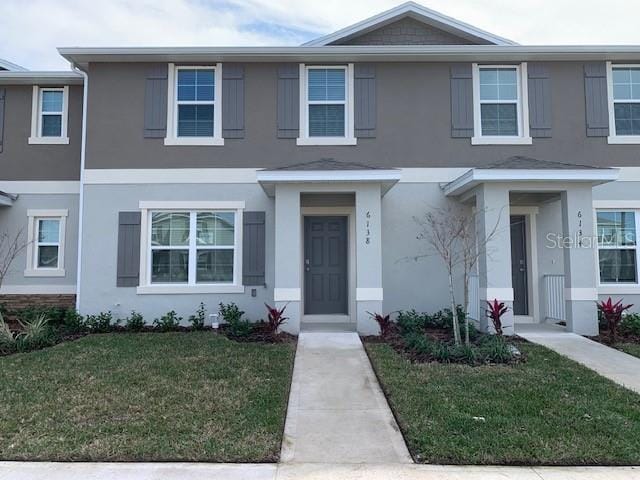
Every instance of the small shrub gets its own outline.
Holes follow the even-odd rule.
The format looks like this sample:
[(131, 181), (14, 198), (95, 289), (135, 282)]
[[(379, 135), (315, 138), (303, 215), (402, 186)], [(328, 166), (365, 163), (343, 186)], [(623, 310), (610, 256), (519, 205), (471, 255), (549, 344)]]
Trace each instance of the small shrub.
[(386, 338), (390, 334), (393, 327), (393, 323), (390, 318), (390, 314), (384, 315), (385, 314), (366, 312), (377, 322), (380, 332), (380, 336)]
[(48, 317), (42, 313), (32, 319), (28, 320), (19, 320), (22, 330), (16, 337), (16, 346), (17, 350), (23, 352), (36, 349), (41, 348), (55, 344), (56, 340), (51, 328)]
[(145, 323), (143, 315), (134, 311), (132, 311), (129, 317), (125, 318), (125, 328), (130, 331), (139, 332), (143, 330), (145, 326)]
[(481, 356), (478, 348), (472, 345), (460, 345), (452, 347), (452, 355), (457, 361), (461, 363), (465, 363), (471, 365), (475, 365), (478, 361)]
[(283, 306), (280, 310), (265, 303), (268, 313), (267, 329), (267, 333), (272, 336), (276, 335), (281, 325), (285, 323), (288, 318), (283, 315), (287, 305)]
[(599, 312), (607, 324), (610, 340), (612, 343), (616, 341), (618, 327), (621, 322), (623, 313), (634, 305), (631, 304), (627, 305), (623, 305), (621, 300), (615, 303), (614, 304), (610, 296), (606, 301), (597, 302), (597, 307)]
[(105, 333), (110, 332), (113, 328), (119, 321), (114, 324), (112, 314), (109, 310), (108, 312), (102, 312), (96, 315), (87, 315), (85, 320), (85, 324), (88, 330), (92, 333)]
[(235, 303), (232, 302), (228, 304), (219, 303), (219, 311), (220, 315), (226, 324), (230, 336), (240, 338), (247, 338), (253, 331), (253, 325), (247, 320), (243, 320), (242, 317), (245, 311), (241, 311)]
[(426, 328), (427, 322), (427, 315), (419, 314), (415, 309), (405, 311), (399, 311), (396, 322), (401, 335), (405, 335), (414, 332), (421, 332)]
[(431, 342), (427, 338), (424, 334), (415, 331), (408, 334), (404, 337), (405, 344), (408, 349), (417, 355), (421, 355), (425, 356), (433, 354), (433, 347)]
[(164, 315), (159, 318), (154, 319), (153, 323), (154, 327), (163, 332), (174, 331), (178, 329), (183, 318), (178, 316), (174, 310), (171, 310)]
[(452, 358), (452, 353), (449, 345), (443, 342), (437, 342), (433, 348), (433, 356), (438, 362), (443, 363), (449, 363)]
[(12, 353), (16, 350), (16, 338), (14, 333), (10, 329), (8, 325), (5, 321), (2, 312), (0, 312), (0, 355), (4, 355)]
[(205, 304), (202, 301), (196, 311), (196, 314), (189, 317), (189, 321), (191, 325), (194, 330), (203, 330), (205, 326), (206, 314)]
[(497, 335), (503, 335), (502, 324), (502, 316), (507, 313), (508, 309), (503, 302), (499, 302), (496, 298), (493, 302), (487, 301), (488, 308), (486, 311), (486, 315), (490, 318), (492, 322)]
[(483, 337), (478, 348), (485, 360), (494, 363), (506, 363), (512, 360), (514, 356), (511, 345), (501, 336), (488, 335)]
[(71, 335), (84, 333), (87, 329), (84, 317), (78, 313), (75, 309), (71, 308), (65, 311), (64, 315), (60, 329), (61, 333)]
[(621, 321), (619, 327), (619, 331), (621, 335), (628, 336), (640, 336), (640, 314), (634, 313), (624, 315)]

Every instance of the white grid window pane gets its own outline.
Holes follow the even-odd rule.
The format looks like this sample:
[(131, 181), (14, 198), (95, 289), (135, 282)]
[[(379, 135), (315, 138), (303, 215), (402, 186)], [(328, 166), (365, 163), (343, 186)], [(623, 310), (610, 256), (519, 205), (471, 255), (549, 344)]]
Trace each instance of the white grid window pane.
[(310, 69), (308, 72), (308, 101), (344, 101), (346, 97), (345, 89), (346, 83), (346, 75), (344, 69)]
[(614, 247), (627, 246), (636, 246), (636, 227), (635, 212), (630, 212), (599, 211), (597, 214), (597, 224), (598, 246), (610, 246)]
[(232, 283), (234, 276), (234, 249), (208, 249), (206, 250), (198, 250), (197, 257), (197, 268), (196, 283)]
[(613, 86), (613, 94), (614, 100), (635, 100), (640, 101), (640, 68), (614, 68), (612, 72)]
[(201, 212), (197, 214), (197, 245), (202, 246), (234, 246), (234, 228), (235, 216), (233, 212)]
[(188, 270), (189, 250), (170, 250), (158, 249), (152, 251), (151, 283), (188, 283)]
[(213, 69), (180, 69), (178, 72), (178, 101), (208, 101), (213, 102), (215, 99), (215, 73)]
[(37, 268), (58, 268), (58, 257), (59, 247), (56, 245), (39, 245), (37, 255), (38, 255), (37, 264)]
[(63, 91), (42, 91), (42, 112), (50, 112), (59, 113), (63, 111)]
[(517, 69), (490, 69), (480, 69), (480, 99), (488, 101), (494, 100), (511, 101), (516, 101), (518, 96), (517, 91)]
[(151, 242), (152, 246), (185, 246), (189, 244), (189, 212), (181, 212), (171, 213), (159, 212), (152, 215), (152, 223)]
[(59, 243), (59, 236), (60, 220), (56, 219), (42, 219), (38, 221), (38, 243)]

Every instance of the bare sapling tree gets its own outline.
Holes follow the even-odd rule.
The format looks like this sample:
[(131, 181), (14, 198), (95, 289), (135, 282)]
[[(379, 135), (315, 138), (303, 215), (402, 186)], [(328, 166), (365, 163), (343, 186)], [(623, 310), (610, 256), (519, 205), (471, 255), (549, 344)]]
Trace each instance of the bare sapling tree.
[(447, 272), (455, 345), (462, 344), (454, 278), (461, 270), (463, 283), (463, 307), (465, 326), (465, 337), (464, 341), (466, 345), (470, 344), (468, 307), (469, 303), (469, 278), (474, 271), (481, 255), (488, 253), (488, 247), (499, 228), (500, 214), (492, 229), (481, 236), (476, 234), (476, 228), (478, 216), (483, 211), (470, 211), (462, 206), (449, 203), (446, 207), (432, 208), (421, 217), (414, 217), (415, 222), (421, 227), (417, 239), (426, 241), (432, 251), (428, 254), (413, 257), (415, 261), (434, 254), (440, 257), (444, 264)]
[(23, 239), (23, 232), (21, 228), (17, 233), (11, 234), (8, 232), (0, 232), (0, 288), (12, 264), (19, 254), (28, 245)]

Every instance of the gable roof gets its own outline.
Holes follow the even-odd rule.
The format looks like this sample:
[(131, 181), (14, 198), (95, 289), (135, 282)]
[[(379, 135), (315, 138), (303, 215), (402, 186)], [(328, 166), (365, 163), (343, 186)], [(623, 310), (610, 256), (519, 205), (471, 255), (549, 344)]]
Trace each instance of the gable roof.
[(436, 28), (468, 40), (483, 44), (504, 45), (518, 45), (514, 41), (498, 36), (425, 7), (412, 1), (409, 1), (398, 6), (330, 34), (305, 43), (303, 46), (326, 46), (339, 41), (345, 41), (381, 27), (405, 17), (410, 17)]
[(0, 58), (0, 72), (1, 70), (12, 71), (23, 71), (21, 72), (27, 71), (27, 69), (21, 66)]

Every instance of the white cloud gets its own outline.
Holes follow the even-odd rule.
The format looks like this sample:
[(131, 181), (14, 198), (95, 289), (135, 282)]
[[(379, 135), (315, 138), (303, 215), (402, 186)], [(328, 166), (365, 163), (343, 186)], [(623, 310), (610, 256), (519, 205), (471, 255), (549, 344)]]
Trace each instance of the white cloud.
[[(57, 46), (226, 45), (293, 45), (330, 32), (397, 5), (400, 1), (382, 0), (325, 0), (321, 2), (304, 0), (104, 0), (97, 2), (82, 0), (3, 0), (3, 12), (0, 18), (0, 57), (33, 69), (67, 68), (66, 62), (55, 51)], [(640, 44), (636, 20), (640, 14), (640, 3), (626, 0), (535, 0), (515, 2), (511, 0), (430, 0), (426, 6), (499, 35), (527, 44)]]

